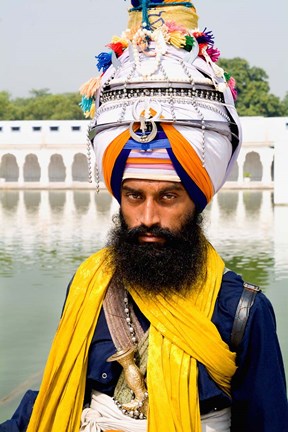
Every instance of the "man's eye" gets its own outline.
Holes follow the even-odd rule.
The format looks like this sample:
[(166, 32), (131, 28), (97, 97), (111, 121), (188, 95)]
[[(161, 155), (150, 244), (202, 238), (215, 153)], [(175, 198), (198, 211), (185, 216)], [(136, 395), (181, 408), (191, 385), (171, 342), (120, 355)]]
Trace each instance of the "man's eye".
[(161, 199), (165, 201), (170, 201), (176, 198), (175, 194), (165, 194), (163, 195), (162, 195)]
[(127, 198), (129, 198), (131, 200), (136, 200), (141, 199), (141, 198), (140, 194), (134, 193), (129, 193), (128, 195), (127, 193)]

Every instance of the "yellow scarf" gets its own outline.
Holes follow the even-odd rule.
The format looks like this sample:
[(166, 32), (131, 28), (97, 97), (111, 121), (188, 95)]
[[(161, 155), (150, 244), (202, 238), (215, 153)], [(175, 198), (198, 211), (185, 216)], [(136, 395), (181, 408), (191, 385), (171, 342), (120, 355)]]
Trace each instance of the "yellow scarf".
[(206, 366), (208, 372), (213, 379), (226, 393), (230, 395), (230, 381), (236, 370), (235, 361), (235, 353), (230, 352), (228, 346), (221, 338), (217, 329), (211, 320), (215, 304), (221, 284), (224, 267), (223, 261), (212, 247), (209, 247), (207, 273), (207, 278), (204, 284), (196, 289), (192, 289), (189, 297), (182, 298), (177, 296), (167, 299), (161, 296), (151, 297), (143, 296), (133, 288), (130, 291), (139, 308), (150, 321), (148, 361), (147, 368), (147, 383), (149, 399), (148, 432), (164, 431), (166, 432), (185, 431), (201, 432), (198, 388), (197, 383), (197, 360)]
[[(194, 290), (189, 299), (182, 299), (175, 296), (168, 300), (160, 296), (152, 299), (141, 296), (135, 289), (131, 289), (131, 293), (141, 310), (151, 322), (147, 372), (149, 401), (148, 432), (201, 431), (197, 383), (197, 360), (203, 363), (212, 377), (225, 392), (229, 393), (230, 381), (236, 369), (235, 356), (221, 338), (214, 324), (210, 321), (221, 283), (224, 263), (211, 246), (208, 255), (208, 278), (200, 290)], [(105, 249), (90, 257), (80, 266), (73, 280), (62, 317), (51, 348), (39, 393), (34, 406), (27, 432), (79, 432), (85, 387), (89, 347), (92, 339), (105, 294), (114, 269), (108, 270), (104, 264), (107, 250)]]

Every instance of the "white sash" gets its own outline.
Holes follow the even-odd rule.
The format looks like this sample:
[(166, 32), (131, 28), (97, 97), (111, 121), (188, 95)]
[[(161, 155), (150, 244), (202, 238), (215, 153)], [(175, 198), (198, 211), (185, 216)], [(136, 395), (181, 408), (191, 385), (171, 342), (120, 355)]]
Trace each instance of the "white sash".
[[(94, 391), (93, 390), (90, 408), (86, 408), (82, 411), (80, 432), (100, 432), (110, 430), (119, 430), (122, 432), (146, 432), (147, 426), (147, 421), (130, 418), (129, 416), (123, 414), (115, 404), (112, 398), (102, 393)], [(227, 408), (220, 411), (214, 411), (205, 415), (201, 416), (201, 420), (202, 432), (229, 432), (231, 423), (231, 408)]]
[(83, 410), (81, 418), (81, 423), (80, 432), (100, 432), (108, 430), (120, 430), (124, 432), (146, 432), (147, 424), (146, 420), (135, 419), (123, 414), (119, 408), (115, 404), (112, 398), (102, 393), (93, 391), (90, 407)]

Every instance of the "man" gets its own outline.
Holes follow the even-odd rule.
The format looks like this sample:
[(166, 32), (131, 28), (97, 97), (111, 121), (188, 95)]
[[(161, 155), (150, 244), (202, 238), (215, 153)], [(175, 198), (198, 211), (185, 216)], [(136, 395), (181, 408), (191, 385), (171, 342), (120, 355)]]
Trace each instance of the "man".
[(198, 32), (196, 11), (190, 2), (144, 1), (133, 0), (130, 12), (129, 30), (110, 44), (113, 54), (98, 55), (99, 67), (104, 72), (101, 78), (91, 80), (82, 87), (84, 112), (95, 114), (90, 131), (90, 138), (107, 188), (120, 203), (120, 210), (106, 248), (86, 260), (78, 269), (70, 285), (61, 320), (49, 356), (39, 394), (28, 393), (12, 419), (0, 428), (1, 432), (10, 431), (112, 431), (275, 432), (288, 430), (288, 411), (283, 363), (277, 338), (273, 310), (268, 300), (254, 285), (244, 284), (240, 276), (225, 268), (224, 262), (207, 240), (201, 228), (201, 212), (226, 180), (240, 149), (241, 129), (232, 96), (231, 78), (213, 62), (217, 56), (211, 32)]

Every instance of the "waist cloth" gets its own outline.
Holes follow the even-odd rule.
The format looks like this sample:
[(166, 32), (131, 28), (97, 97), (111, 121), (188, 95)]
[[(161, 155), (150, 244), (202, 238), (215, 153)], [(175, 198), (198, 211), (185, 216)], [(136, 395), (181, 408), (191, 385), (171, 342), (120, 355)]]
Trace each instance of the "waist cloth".
[[(134, 419), (123, 414), (115, 404), (113, 399), (107, 395), (93, 390), (92, 394), (90, 407), (83, 410), (81, 418), (81, 423), (80, 432), (100, 432), (104, 431), (139, 432), (147, 432), (147, 420)], [(202, 432), (229, 432), (231, 423), (231, 408), (226, 408), (219, 411), (213, 411), (207, 414), (201, 416), (201, 424)]]

